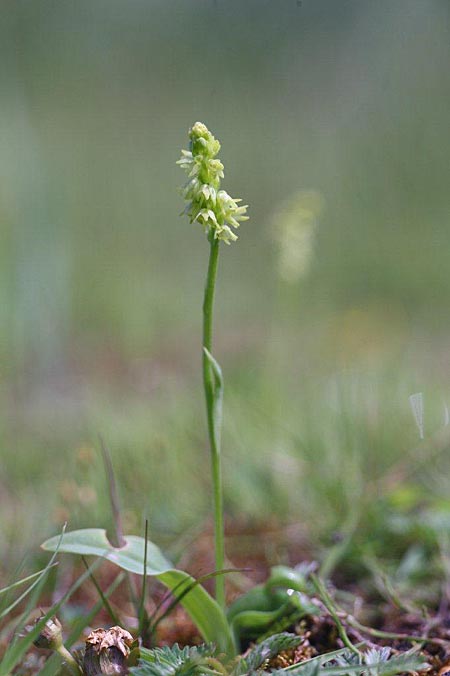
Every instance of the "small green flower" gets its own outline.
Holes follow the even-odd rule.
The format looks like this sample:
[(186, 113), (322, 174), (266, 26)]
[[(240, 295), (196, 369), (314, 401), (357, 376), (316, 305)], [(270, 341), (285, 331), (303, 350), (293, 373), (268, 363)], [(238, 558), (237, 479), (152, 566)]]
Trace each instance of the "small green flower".
[(200, 122), (196, 122), (189, 132), (190, 142), (190, 151), (182, 150), (182, 156), (177, 163), (188, 173), (188, 180), (182, 190), (183, 197), (188, 202), (184, 211), (189, 217), (191, 223), (197, 222), (204, 226), (209, 235), (228, 244), (236, 240), (237, 236), (233, 230), (239, 227), (239, 222), (249, 220), (246, 215), (247, 205), (237, 205), (242, 200), (232, 198), (226, 191), (220, 188), (220, 180), (224, 177), (223, 164), (216, 156), (220, 149), (220, 142), (215, 138), (204, 124)]

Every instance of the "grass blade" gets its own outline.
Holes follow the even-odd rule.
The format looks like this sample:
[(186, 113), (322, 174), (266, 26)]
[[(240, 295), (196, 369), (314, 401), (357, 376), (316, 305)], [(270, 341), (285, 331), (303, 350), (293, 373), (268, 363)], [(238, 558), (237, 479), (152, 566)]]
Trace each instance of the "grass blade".
[(148, 547), (148, 521), (146, 518), (145, 523), (145, 543), (144, 550), (143, 573), (143, 579), (141, 591), (141, 596), (138, 617), (139, 626), (138, 633), (142, 640), (144, 646), (150, 645), (149, 625), (150, 627), (149, 618), (145, 606), (147, 575), (146, 573), (147, 569)]
[(60, 536), (56, 538), (57, 542), (54, 552), (47, 565), (35, 581), (31, 584), (29, 588), (22, 593), (17, 600), (7, 608), (2, 611), (2, 617), (9, 613), (9, 612), (29, 594), (31, 594), (25, 609), (19, 619), (14, 632), (16, 634), (22, 629), (32, 609), (35, 607), (41, 592), (47, 573), (53, 566), (64, 536), (66, 524), (64, 524)]
[(62, 606), (71, 596), (90, 576), (92, 570), (96, 568), (100, 561), (99, 559), (91, 567), (91, 568), (82, 575), (76, 581), (58, 602), (54, 604), (36, 624), (27, 635), (12, 643), (6, 652), (0, 664), (0, 676), (8, 676), (32, 644), (37, 638), (47, 621), (56, 614)]
[[(1, 589), (0, 590), (0, 595), (8, 592), (13, 590), (18, 587), (34, 579), (44, 572), (50, 567), (46, 566), (45, 568), (15, 582)], [(53, 562), (52, 566), (56, 566), (58, 564)]]
[[(94, 575), (91, 572), (90, 578), (96, 589), (102, 602), (104, 607), (110, 616), (110, 617), (114, 625), (120, 625), (120, 622), (117, 616), (113, 610), (107, 598), (103, 592)], [(82, 556), (82, 561), (85, 566), (86, 570), (89, 570), (89, 565), (86, 560), (84, 556)]]
[[(65, 643), (66, 648), (71, 648), (79, 638), (85, 628), (91, 624), (95, 617), (104, 605), (104, 599), (108, 599), (109, 597), (118, 587), (124, 581), (126, 574), (122, 571), (115, 579), (107, 590), (103, 594), (101, 599), (96, 603), (88, 614), (81, 617), (75, 623)], [(61, 659), (57, 654), (53, 654), (46, 662), (43, 668), (39, 673), (39, 676), (53, 676), (60, 671)], [(91, 570), (91, 578), (93, 577)]]

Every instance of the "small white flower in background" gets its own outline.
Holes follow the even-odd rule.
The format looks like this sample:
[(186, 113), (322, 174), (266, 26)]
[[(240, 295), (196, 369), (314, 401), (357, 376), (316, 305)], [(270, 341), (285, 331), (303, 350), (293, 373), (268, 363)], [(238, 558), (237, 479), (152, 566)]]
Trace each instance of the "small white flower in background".
[(177, 162), (187, 173), (189, 179), (182, 189), (182, 193), (187, 205), (184, 211), (188, 216), (191, 223), (197, 222), (204, 226), (207, 233), (215, 238), (228, 244), (238, 238), (233, 229), (239, 228), (239, 222), (249, 220), (246, 215), (247, 205), (238, 206), (239, 199), (234, 199), (224, 190), (220, 188), (220, 181), (224, 176), (224, 166), (216, 156), (220, 149), (220, 144), (202, 122), (196, 122), (189, 132), (190, 142), (190, 151), (182, 150), (182, 157)]
[(273, 227), (273, 236), (278, 245), (279, 256), (278, 261), (278, 268), (280, 276), (286, 282), (295, 283), (307, 274), (313, 255), (314, 236), (318, 218), (323, 208), (323, 200), (319, 192), (311, 191), (299, 191), (282, 203), (276, 211), (272, 219)]

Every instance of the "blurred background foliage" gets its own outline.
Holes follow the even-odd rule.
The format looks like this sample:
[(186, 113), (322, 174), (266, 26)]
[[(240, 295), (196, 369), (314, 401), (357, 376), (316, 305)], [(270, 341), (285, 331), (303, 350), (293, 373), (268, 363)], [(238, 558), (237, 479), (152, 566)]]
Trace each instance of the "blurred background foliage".
[[(450, 209), (448, 160), (450, 153), (450, 6), (447, 0), (119, 0), (3, 0), (0, 27), (0, 306), (1, 410), (0, 544), (6, 566), (69, 520), (69, 527), (108, 525), (107, 497), (96, 441), (101, 433), (112, 451), (123, 496), (127, 530), (142, 533), (144, 515), (149, 517), (152, 537), (169, 539), (207, 519), (210, 495), (202, 393), (200, 383), (200, 307), (208, 247), (200, 228), (180, 219), (182, 174), (175, 164), (191, 124), (202, 119), (222, 142), (225, 188), (249, 204), (251, 220), (241, 227), (239, 242), (222, 252), (217, 300), (216, 351), (226, 376), (224, 452), (227, 510), (236, 519), (296, 521), (323, 541), (357, 512), (375, 534), (376, 516), (392, 506), (407, 511), (432, 504), (448, 510), (450, 482), (445, 456), (428, 436), (441, 427), (449, 378)], [(408, 401), (409, 394), (425, 392), (426, 440), (421, 446)]]

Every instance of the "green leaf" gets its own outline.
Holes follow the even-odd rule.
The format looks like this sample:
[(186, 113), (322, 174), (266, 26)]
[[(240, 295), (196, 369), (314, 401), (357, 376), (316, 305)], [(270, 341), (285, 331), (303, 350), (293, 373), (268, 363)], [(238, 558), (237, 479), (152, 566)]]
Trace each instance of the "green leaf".
[[(289, 669), (288, 674), (291, 676), (313, 676), (314, 673), (320, 676), (388, 676), (410, 672), (415, 672), (428, 668), (427, 662), (418, 658), (414, 659), (410, 658), (407, 660), (396, 660), (392, 659), (387, 662), (383, 661), (369, 666), (360, 664), (341, 666), (329, 666), (321, 667), (310, 662), (298, 664), (294, 670), (294, 668)], [(272, 672), (272, 676), (286, 676), (286, 670), (280, 670)]]
[(416, 672), (425, 669), (429, 666), (423, 658), (414, 653), (414, 648), (412, 650), (392, 656), (387, 660), (382, 660), (382, 651), (372, 651), (374, 655), (378, 652), (379, 661), (370, 663), (366, 656), (365, 662), (368, 667), (364, 673), (370, 676), (392, 676), (395, 674), (410, 672)]
[(270, 629), (275, 623), (286, 615), (291, 615), (293, 608), (288, 600), (287, 602), (274, 611), (264, 611), (252, 610), (244, 611), (235, 616), (231, 623), (231, 625), (236, 637), (243, 638), (256, 638)]
[(427, 668), (427, 664), (424, 659), (416, 655), (411, 651), (393, 656), (386, 660), (385, 656), (382, 651), (370, 651), (363, 656), (363, 663), (356, 656), (347, 649), (342, 650), (319, 656), (298, 664), (272, 672), (272, 676), (392, 676), (396, 674), (419, 671)]
[[(90, 569), (78, 578), (60, 600), (53, 605), (39, 620), (34, 626), (26, 635), (11, 642), (2, 658), (0, 665), (0, 676), (9, 676), (16, 665), (19, 663), (23, 656), (30, 647), (41, 631), (49, 619), (58, 612), (61, 607), (70, 597), (88, 578), (92, 570), (96, 564), (93, 564)], [(62, 537), (55, 538), (56, 542), (55, 550), (58, 548), (58, 542)], [(23, 628), (22, 622), (19, 626)]]
[[(354, 653), (352, 653), (346, 648), (339, 648), (339, 649), (326, 653), (317, 656), (303, 661), (301, 664), (294, 664), (278, 671), (283, 673), (287, 672), (296, 671), (301, 667), (307, 669), (318, 666), (321, 668), (326, 664), (332, 661), (338, 661), (345, 658), (347, 655), (350, 658), (354, 657)], [(361, 643), (356, 647), (362, 647)]]
[(271, 572), (269, 577), (265, 584), (266, 589), (282, 588), (287, 589), (293, 589), (297, 591), (307, 593), (310, 589), (311, 585), (308, 585), (308, 577), (310, 573), (310, 566), (301, 565), (294, 568), (282, 565), (271, 567)]
[[(125, 546), (120, 548), (113, 547), (107, 538), (105, 529), (85, 529), (65, 533), (60, 543), (59, 551), (68, 553), (97, 556), (108, 560), (123, 569), (136, 574), (144, 575), (145, 539), (138, 536), (125, 536)], [(202, 586), (196, 585), (180, 601), (198, 628), (205, 641), (214, 643), (219, 651), (231, 656), (236, 653), (233, 637), (225, 615), (217, 603)], [(175, 568), (164, 556), (161, 551), (154, 543), (147, 541), (147, 555), (146, 574), (157, 578), (172, 591), (177, 586), (180, 591), (180, 582), (187, 586), (195, 582), (194, 578), (186, 573)], [(60, 538), (55, 537), (46, 541), (42, 546), (44, 550), (55, 551)]]
[(291, 649), (297, 647), (302, 641), (303, 637), (290, 633), (284, 632), (272, 636), (266, 639), (249, 651), (244, 658), (240, 659), (233, 671), (233, 676), (241, 676), (259, 669), (266, 661), (273, 658), (282, 651)]
[[(138, 536), (126, 536), (126, 546), (117, 549), (111, 545), (104, 529), (93, 528), (68, 532), (63, 535), (59, 548), (60, 552), (97, 556), (107, 559), (127, 571), (142, 575), (144, 566), (145, 543), (143, 538)], [(155, 544), (147, 542), (147, 560), (146, 575), (155, 576), (172, 569), (172, 565), (164, 556), (161, 551)], [(41, 544), (43, 549), (54, 552), (60, 539), (58, 535)]]
[[(47, 572), (49, 567), (47, 567), (36, 572), (11, 584), (6, 587), (0, 589), (0, 596), (34, 579), (42, 574)], [(53, 562), (52, 566), (56, 566), (57, 564)]]
[(213, 657), (215, 651), (215, 647), (207, 644), (199, 646), (185, 647), (181, 649), (176, 644), (171, 647), (153, 648), (155, 649), (140, 649), (141, 658), (137, 667), (130, 668), (130, 672), (135, 676), (199, 676), (202, 674), (211, 674), (212, 670), (209, 658)]
[[(109, 597), (123, 581), (126, 576), (125, 572), (120, 572), (113, 582), (103, 594), (103, 597), (91, 608), (87, 614), (83, 613), (74, 622), (70, 633), (64, 642), (65, 647), (69, 649), (79, 640), (85, 628), (91, 625), (97, 615), (104, 606), (104, 599), (108, 599)], [(61, 656), (57, 653), (53, 653), (46, 661), (44, 666), (39, 672), (39, 676), (54, 676), (61, 673)]]
[(221, 368), (219, 364), (207, 348), (203, 347), (204, 352), (214, 377), (214, 395), (219, 398), (222, 397), (224, 385), (223, 381), (223, 377)]
[(2, 595), (33, 579), (35, 581), (14, 601), (7, 607), (0, 610), (0, 619), (7, 615), (9, 615), (14, 608), (25, 599), (27, 595), (31, 593), (35, 587), (37, 587), (39, 583), (47, 574), (51, 568), (57, 565), (57, 563), (51, 563), (43, 569), (4, 588), (0, 589), (0, 595)]
[[(315, 615), (320, 611), (303, 592), (307, 587), (305, 572), (282, 566), (278, 566), (271, 569), (271, 574), (266, 582), (251, 589), (232, 604), (228, 610), (227, 616), (237, 642), (245, 638), (256, 638), (268, 632), (277, 633), (286, 629), (293, 622), (297, 621), (306, 615)], [(290, 624), (286, 625), (285, 620)]]

